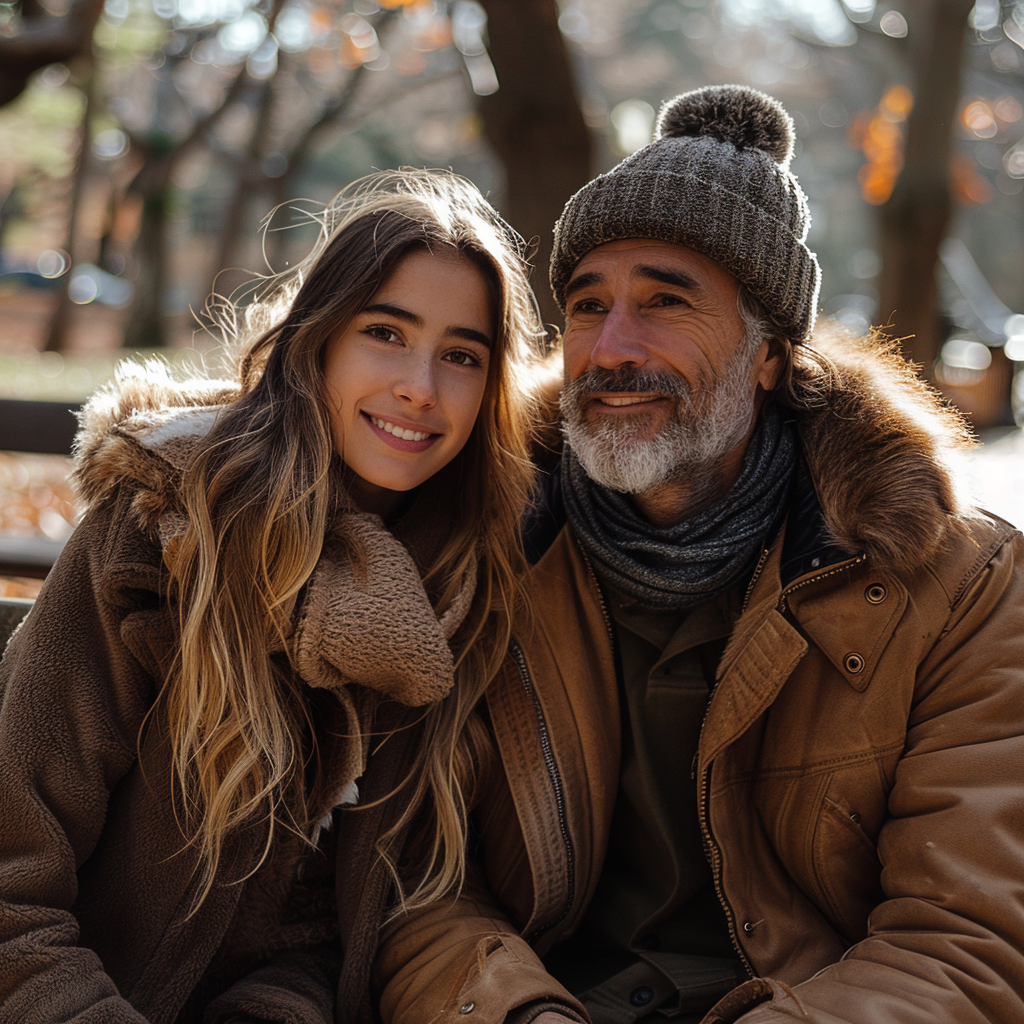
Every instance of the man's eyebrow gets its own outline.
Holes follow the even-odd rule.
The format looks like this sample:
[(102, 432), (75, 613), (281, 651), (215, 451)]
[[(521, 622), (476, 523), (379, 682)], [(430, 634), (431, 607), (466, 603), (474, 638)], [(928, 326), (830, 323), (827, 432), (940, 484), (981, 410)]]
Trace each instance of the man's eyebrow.
[(564, 299), (567, 300), (576, 292), (595, 284), (603, 282), (604, 276), (600, 273), (596, 271), (589, 271), (581, 274), (571, 280), (566, 286), (564, 295)]
[(629, 276), (642, 278), (692, 291), (702, 291), (701, 286), (695, 278), (683, 272), (653, 265), (640, 264), (632, 268)]
[[(366, 314), (381, 314), (386, 315), (418, 327), (424, 327), (424, 320), (417, 314), (402, 307), (387, 303), (378, 303), (364, 307), (361, 313)], [(470, 342), (480, 344), (489, 349), (493, 348), (493, 340), (485, 334), (474, 329), (460, 326), (448, 326), (445, 333)]]

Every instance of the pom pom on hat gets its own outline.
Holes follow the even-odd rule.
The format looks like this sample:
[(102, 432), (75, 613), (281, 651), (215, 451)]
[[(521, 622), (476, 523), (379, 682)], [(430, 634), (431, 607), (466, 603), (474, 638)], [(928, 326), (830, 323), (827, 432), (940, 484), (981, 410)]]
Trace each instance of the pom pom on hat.
[(760, 149), (784, 169), (788, 167), (793, 150), (794, 132), (792, 119), (775, 99), (757, 90), (745, 86), (728, 85), (707, 87), (679, 95), (663, 104), (658, 119), (655, 138), (709, 136), (721, 142), (729, 142), (738, 149)]
[(807, 201), (788, 165), (793, 153), (794, 133), (792, 119), (774, 98), (744, 85), (709, 86), (671, 98), (661, 107), (655, 140), (624, 159), (619, 165), (588, 183), (569, 200), (555, 228), (549, 280), (558, 303), (565, 310), (565, 291), (575, 267), (586, 253), (603, 244), (620, 239), (653, 239), (687, 246), (720, 263), (760, 301), (771, 318), (795, 344), (808, 336), (814, 325), (820, 276), (817, 260), (806, 244), (810, 218)]

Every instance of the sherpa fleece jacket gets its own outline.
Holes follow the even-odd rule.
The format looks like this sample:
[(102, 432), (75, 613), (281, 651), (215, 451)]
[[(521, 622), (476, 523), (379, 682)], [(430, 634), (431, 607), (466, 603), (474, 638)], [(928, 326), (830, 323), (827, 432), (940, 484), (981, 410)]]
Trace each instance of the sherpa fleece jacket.
[[(217, 882), (197, 912), (190, 914), (197, 885), (195, 849), (185, 842), (171, 798), (170, 753), (157, 699), (176, 642), (173, 618), (167, 609), (164, 546), (182, 526), (176, 488), (196, 442), (234, 392), (228, 385), (206, 383), (185, 391), (154, 372), (134, 371), (89, 406), (79, 444), (78, 480), (88, 509), (0, 662), (0, 1024), (234, 1024), (238, 1022), (332, 1024), (339, 958), (330, 833), (315, 852), (280, 828), (269, 859), (253, 874), (266, 835), (256, 826), (229, 839)], [(346, 561), (333, 559), (330, 537), (295, 617), (295, 655), (316, 733), (321, 769), (310, 790), (316, 819), (351, 797), (367, 762), (367, 726), (382, 696), (411, 707), (442, 697), (452, 682), (451, 622), (438, 623), (408, 552), (374, 517), (353, 513), (337, 528), (356, 533), (368, 557), (366, 578), (354, 579)]]

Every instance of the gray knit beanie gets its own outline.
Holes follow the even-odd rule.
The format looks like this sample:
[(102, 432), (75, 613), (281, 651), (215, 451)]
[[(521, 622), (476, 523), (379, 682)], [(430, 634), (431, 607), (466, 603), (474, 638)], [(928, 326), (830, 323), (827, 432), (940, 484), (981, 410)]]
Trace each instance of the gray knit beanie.
[(805, 246), (810, 220), (806, 197), (789, 168), (794, 136), (792, 119), (775, 99), (749, 87), (728, 85), (695, 90), (666, 101), (659, 114), (654, 141), (586, 185), (569, 200), (555, 228), (550, 278), (556, 300), (565, 312), (565, 288), (578, 261), (596, 246), (619, 239), (646, 238), (684, 244), (719, 262), (747, 287), (795, 343), (804, 340), (814, 326), (820, 276), (816, 255)]

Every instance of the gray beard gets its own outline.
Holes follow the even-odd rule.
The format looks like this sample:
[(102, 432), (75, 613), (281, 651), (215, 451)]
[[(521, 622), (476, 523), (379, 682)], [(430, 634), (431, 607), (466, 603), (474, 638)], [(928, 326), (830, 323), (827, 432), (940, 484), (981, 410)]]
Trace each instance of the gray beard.
[[(737, 447), (747, 435), (755, 413), (750, 376), (758, 348), (743, 341), (727, 365), (723, 378), (705, 383), (696, 393), (685, 380), (675, 374), (638, 371), (616, 372), (593, 367), (565, 386), (560, 400), (565, 438), (588, 476), (600, 485), (622, 493), (640, 494), (666, 484), (684, 480), (696, 484), (713, 475), (722, 458)], [(649, 428), (645, 414), (590, 422), (584, 418), (583, 407), (592, 392), (654, 392), (671, 396), (676, 405), (667, 423), (652, 437), (645, 436)]]

